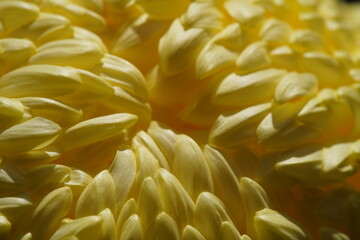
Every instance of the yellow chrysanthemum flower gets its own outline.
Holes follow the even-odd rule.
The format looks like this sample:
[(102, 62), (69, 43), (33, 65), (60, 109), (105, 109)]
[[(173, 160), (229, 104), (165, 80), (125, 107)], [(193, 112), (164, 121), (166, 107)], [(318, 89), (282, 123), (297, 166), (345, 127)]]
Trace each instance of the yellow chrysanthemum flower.
[(0, 239), (9, 240), (284, 240), (360, 240), (360, 194), (358, 170), (360, 159), (360, 5), (347, 5), (335, 0), (0, 0)]

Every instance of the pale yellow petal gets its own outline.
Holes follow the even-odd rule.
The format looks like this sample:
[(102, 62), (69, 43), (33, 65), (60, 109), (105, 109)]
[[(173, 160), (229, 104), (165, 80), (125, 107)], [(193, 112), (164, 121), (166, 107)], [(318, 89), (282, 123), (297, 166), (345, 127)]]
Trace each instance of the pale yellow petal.
[(236, 61), (237, 71), (241, 74), (249, 73), (262, 69), (269, 67), (270, 67), (271, 63), (271, 59), (265, 42), (261, 41), (257, 42), (255, 42), (249, 45), (243, 50), (239, 56)]
[(182, 236), (182, 240), (205, 240), (205, 239), (199, 231), (195, 228), (189, 225), (186, 225), (183, 231)]
[(109, 208), (113, 214), (116, 214), (116, 205), (115, 186), (112, 178), (110, 174), (107, 170), (104, 170), (94, 177), (94, 178), (81, 194), (76, 205), (76, 209), (75, 214), (76, 218), (80, 218), (86, 216), (98, 214), (98, 213), (107, 208)]
[(31, 221), (31, 231), (33, 239), (48, 239), (51, 235), (60, 225), (62, 219), (69, 211), (71, 207), (72, 201), (72, 193), (70, 187), (63, 187), (55, 190), (46, 195), (41, 201), (32, 214)]
[(77, 72), (73, 68), (47, 65), (31, 65), (29, 66), (22, 67), (3, 75), (0, 79), (0, 95), (7, 97), (54, 97), (64, 95), (75, 91), (81, 86), (81, 79)]
[(221, 82), (216, 91), (213, 97), (213, 101), (217, 104), (228, 106), (239, 106), (252, 105), (267, 102), (273, 97), (275, 89), (281, 79), (285, 75), (286, 71), (272, 68), (268, 68), (270, 69), (263, 70), (253, 73), (245, 75), (238, 75), (234, 73), (229, 75)]
[(110, 138), (119, 134), (125, 129), (129, 128), (136, 122), (138, 118), (134, 115), (125, 113), (119, 113), (90, 119), (79, 123), (66, 130), (61, 140), (62, 148), (67, 150), (76, 147), (93, 143)]
[(127, 149), (125, 150), (121, 150), (117, 151), (115, 158), (110, 167), (109, 171), (114, 181), (116, 194), (116, 200), (117, 204), (121, 204), (125, 201), (128, 194), (135, 180), (137, 168), (136, 160), (133, 151)]
[(142, 230), (141, 225), (140, 219), (138, 215), (134, 214), (128, 218), (124, 224), (124, 225), (121, 230), (122, 231), (118, 230), (120, 234), (119, 240), (140, 240), (144, 239), (144, 235)]
[(189, 194), (193, 199), (197, 199), (197, 197), (200, 193), (204, 191), (211, 192), (214, 190), (213, 181), (209, 167), (201, 150), (197, 143), (192, 139), (185, 135), (178, 135), (177, 140), (175, 146), (175, 154), (172, 169), (173, 174), (177, 177)]
[(117, 240), (117, 234), (114, 217), (110, 209), (106, 208), (97, 215), (101, 216), (103, 219), (102, 233), (101, 239), (104, 240)]
[(29, 64), (47, 64), (65, 66), (70, 66), (79, 68), (83, 68), (87, 69), (92, 67), (99, 63), (104, 55), (103, 50), (94, 43), (90, 41), (83, 40), (77, 39), (64, 39), (50, 42), (43, 45), (37, 49), (37, 53), (30, 59)]
[(147, 230), (146, 235), (147, 236), (149, 240), (179, 240), (180, 238), (177, 226), (177, 224), (173, 218), (164, 212), (161, 212), (156, 218), (153, 223), (151, 224)]
[[(96, 240), (100, 240), (102, 235), (102, 232), (103, 218), (98, 216), (89, 216), (81, 218), (75, 220), (60, 227), (50, 239), (51, 240), (59, 240), (66, 239), (66, 237), (73, 237), (71, 236), (77, 237), (74, 239), (83, 240), (90, 240), (88, 239)], [(71, 240), (74, 238), (70, 238)]]
[(36, 117), (29, 120), (19, 124), (11, 127), (0, 133), (0, 152), (6, 154), (12, 154), (25, 152), (31, 150), (38, 149), (46, 146), (53, 142), (58, 135), (61, 130), (61, 127), (55, 123), (51, 121), (41, 117)]

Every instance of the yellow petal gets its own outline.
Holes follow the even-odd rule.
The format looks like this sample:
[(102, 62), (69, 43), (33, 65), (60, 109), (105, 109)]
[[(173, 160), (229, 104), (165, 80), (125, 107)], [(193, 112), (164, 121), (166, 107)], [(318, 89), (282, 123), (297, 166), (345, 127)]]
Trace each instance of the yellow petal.
[(246, 212), (246, 228), (247, 226), (246, 232), (251, 235), (255, 235), (255, 228), (253, 220), (256, 212), (265, 208), (269, 207), (269, 200), (267, 195), (263, 188), (254, 181), (249, 178), (243, 177), (240, 181), (240, 188), (242, 203), (244, 204), (244, 208)]
[(119, 87), (114, 86), (114, 95), (105, 99), (101, 100), (101, 104), (102, 103), (113, 110), (120, 112), (130, 113), (135, 115), (139, 117), (139, 123), (147, 124), (151, 119), (151, 107), (147, 100), (145, 100), (130, 93)]
[(94, 43), (89, 41), (77, 39), (66, 39), (64, 40), (59, 40), (50, 42), (43, 45), (37, 49), (37, 52), (29, 61), (30, 64), (47, 64), (65, 66), (70, 66), (79, 68), (83, 68), (87, 69), (92, 67), (99, 63), (104, 55), (104, 52)]
[(22, 103), (19, 100), (10, 98), (0, 97), (0, 115), (2, 120), (8, 119), (12, 119), (16, 120), (23, 117), (25, 108), (24, 107)]
[(323, 240), (350, 240), (350, 238), (345, 234), (336, 230), (329, 228), (325, 227), (321, 227), (319, 231), (320, 239)]
[[(137, 205), (134, 199), (135, 198), (130, 198), (123, 206), (121, 209), (121, 210), (116, 221), (116, 228), (120, 235), (120, 230), (123, 228), (124, 224), (131, 216), (136, 214), (137, 212)], [(141, 225), (139, 223), (140, 227), (141, 229)]]
[(23, 67), (17, 69), (2, 76), (0, 80), (0, 95), (7, 97), (54, 97), (64, 95), (75, 91), (81, 86), (81, 79), (77, 72), (73, 68), (47, 65), (31, 65)]
[(116, 200), (117, 204), (121, 204), (125, 201), (128, 194), (135, 180), (137, 168), (136, 160), (133, 151), (126, 149), (128, 150), (121, 150), (117, 151), (115, 158), (110, 167), (109, 171), (114, 181), (116, 194)]
[(139, 215), (141, 218), (141, 223), (143, 227), (143, 229), (147, 229), (148, 226), (155, 220), (156, 216), (160, 213), (162, 209), (162, 205), (159, 192), (153, 178), (149, 177), (148, 177), (143, 180), (139, 193), (138, 200), (138, 207)]
[(301, 48), (307, 50), (321, 50), (324, 44), (321, 35), (311, 30), (305, 29), (300, 29), (293, 31), (290, 36), (289, 41), (290, 43), (295, 45), (295, 47)]
[(39, 13), (39, 9), (36, 5), (22, 1), (1, 1), (0, 4), (0, 19), (4, 27), (6, 32), (9, 32), (15, 30), (28, 23), (35, 19), (38, 15)]
[(291, 26), (287, 23), (283, 21), (279, 20), (275, 18), (271, 18), (267, 20), (266, 20), (261, 28), (261, 29), (259, 33), (259, 37), (264, 41), (277, 44), (286, 43), (287, 40), (291, 30)]
[(35, 20), (28, 24), (18, 29), (13, 33), (14, 37), (26, 38), (31, 40), (37, 45), (41, 45), (47, 42), (72, 37), (73, 33), (73, 30), (68, 19), (60, 15), (48, 13), (40, 12), (39, 16)]
[(147, 87), (145, 79), (142, 74), (134, 65), (127, 61), (123, 59), (109, 54), (105, 54), (105, 57), (101, 59), (102, 63), (94, 67), (91, 71), (98, 75), (112, 85), (120, 87), (141, 98), (146, 99), (147, 95)]
[(209, 139), (209, 143), (214, 146), (222, 147), (227, 148), (236, 148), (240, 146), (244, 143), (247, 143), (256, 140), (256, 130), (261, 120), (266, 116), (269, 111), (271, 107), (271, 103), (265, 103), (263, 104), (257, 105), (246, 108), (245, 109), (234, 114), (224, 115), (220, 115), (214, 124), (210, 132)]
[(74, 24), (96, 32), (103, 31), (106, 26), (106, 20), (102, 16), (95, 12), (80, 5), (75, 4), (70, 1), (66, 0), (46, 0), (42, 2), (42, 7), (45, 11), (55, 13), (67, 17)]
[(182, 240), (205, 240), (205, 239), (199, 231), (195, 228), (189, 225), (186, 225), (183, 231), (182, 236)]
[(213, 97), (213, 101), (217, 104), (228, 106), (239, 106), (252, 105), (261, 103), (269, 101), (273, 97), (275, 89), (279, 82), (286, 73), (284, 70), (280, 70), (272, 68), (245, 75), (238, 75), (234, 73), (227, 76), (220, 84), (215, 93)]
[(221, 224), (220, 237), (221, 240), (242, 240), (241, 236), (237, 229), (236, 228), (231, 222), (226, 221)]
[(2, 74), (22, 64), (26, 63), (31, 56), (35, 53), (35, 47), (33, 43), (29, 40), (25, 39), (9, 38), (3, 38), (5, 39), (0, 39), (0, 61), (4, 62), (4, 64), (3, 68), (0, 72)]
[(97, 215), (101, 216), (103, 218), (103, 222), (102, 231), (103, 233), (101, 237), (102, 240), (117, 240), (117, 232), (116, 230), (114, 218), (112, 212), (111, 213), (110, 209), (106, 208)]
[(50, 189), (61, 185), (70, 178), (71, 168), (64, 165), (56, 164), (45, 164), (43, 165), (39, 165), (34, 167), (27, 170), (25, 174), (31, 188), (30, 189), (38, 190), (41, 189)]
[(172, 168), (173, 173), (179, 180), (192, 198), (196, 199), (199, 194), (204, 191), (213, 192), (214, 188), (210, 170), (207, 164), (204, 156), (200, 148), (194, 140), (189, 137), (185, 135), (178, 135), (175, 147), (175, 155)]
[(148, 131), (149, 134), (154, 140), (156, 142), (168, 161), (169, 165), (172, 165), (173, 160), (175, 152), (175, 145), (177, 136), (172, 130), (165, 128), (161, 126), (156, 122), (154, 121), (150, 123), (150, 125)]
[(107, 170), (104, 170), (94, 177), (94, 178), (81, 194), (76, 205), (76, 209), (75, 214), (76, 218), (80, 218), (86, 216), (98, 214), (98, 213), (107, 208), (109, 208), (113, 214), (116, 214), (116, 203), (115, 188), (113, 180), (110, 174)]
[(175, 240), (179, 240), (180, 238), (177, 226), (177, 224), (174, 219), (164, 212), (162, 212), (157, 216), (152, 225), (150, 225), (146, 233), (146, 237), (147, 236), (149, 240), (166, 240), (170, 239)]
[[(83, 240), (91, 239), (94, 240), (100, 240), (102, 235), (102, 232), (103, 218), (98, 216), (88, 216), (86, 217), (80, 218), (75, 220), (60, 227), (50, 239), (51, 240), (57, 240), (66, 239), (66, 237), (77, 237), (74, 239)], [(73, 238), (69, 239), (73, 240)]]
[(72, 193), (69, 187), (63, 187), (55, 190), (46, 195), (41, 201), (32, 214), (31, 221), (31, 229), (32, 237), (38, 239), (48, 239), (53, 232), (59, 227), (62, 219), (69, 212), (72, 202)]
[(120, 240), (140, 240), (144, 239), (143, 231), (142, 230), (139, 216), (135, 214), (131, 216), (130, 216), (124, 224), (120, 232)]
[(239, 228), (244, 228), (243, 219), (243, 211), (244, 213), (243, 205), (239, 203), (238, 199), (241, 199), (240, 186), (236, 176), (226, 160), (221, 153), (207, 145), (206, 145), (204, 149), (204, 154), (207, 162), (209, 166), (214, 183), (214, 192), (226, 206), (229, 212), (230, 217), (232, 218), (235, 225)]
[(0, 212), (0, 237), (4, 239), (6, 239), (9, 235), (11, 231), (12, 225), (10, 221), (2, 214)]
[(235, 19), (245, 26), (250, 27), (254, 27), (261, 21), (264, 16), (264, 9), (260, 5), (249, 3), (251, 2), (245, 1), (237, 1), (231, 0), (233, 1), (227, 1), (224, 6), (228, 13)]
[(47, 98), (33, 97), (26, 97), (22, 98), (17, 98), (24, 106), (28, 108), (32, 116), (38, 116), (43, 117), (50, 120), (62, 125), (71, 123), (76, 122), (82, 117), (82, 110), (74, 108), (64, 104), (58, 101)]
[(220, 233), (221, 225), (223, 221), (230, 221), (230, 219), (226, 212), (224, 205), (216, 196), (212, 194), (207, 192), (202, 192), (199, 196), (196, 202), (195, 212), (194, 217), (194, 227), (201, 232), (205, 239), (210, 240), (216, 240), (219, 233)]
[(259, 41), (260, 42), (256, 42), (249, 45), (243, 50), (239, 56), (236, 61), (236, 65), (238, 69), (238, 72), (242, 74), (249, 73), (253, 72), (257, 70), (269, 67), (271, 65), (271, 61), (265, 42)]
[(67, 149), (67, 150), (73, 148), (83, 145), (94, 143), (112, 137), (121, 133), (121, 131), (130, 127), (137, 121), (137, 117), (135, 115), (123, 113), (108, 115), (87, 120), (79, 123), (66, 130), (62, 138), (62, 148)]
[(10, 222), (15, 223), (21, 221), (30, 210), (31, 209), (33, 204), (28, 196), (24, 194), (25, 195), (6, 197), (1, 197), (0, 200), (0, 212), (5, 215)]
[(86, 187), (92, 180), (92, 178), (86, 173), (80, 170), (76, 169), (72, 169), (71, 173), (70, 174), (70, 179), (63, 185), (70, 187), (74, 196), (74, 197), (78, 198), (82, 192)]
[(208, 37), (206, 31), (200, 28), (193, 28), (187, 29), (181, 24), (180, 20), (175, 20), (170, 27), (168, 31), (160, 40), (159, 44), (159, 48), (160, 66), (166, 75), (172, 75), (180, 72), (185, 69), (194, 61), (198, 53), (201, 49)]
[(181, 230), (186, 224), (190, 222), (193, 216), (195, 205), (194, 203), (186, 191), (176, 177), (164, 169), (159, 169), (156, 174), (154, 179), (159, 190), (163, 208), (173, 219), (177, 219), (177, 225)]
[(6, 164), (2, 164), (0, 168), (0, 188), (1, 192), (15, 192), (24, 187), (26, 182), (26, 181), (25, 177), (22, 172), (15, 167)]
[(309, 98), (313, 96), (318, 91), (317, 80), (313, 74), (305, 73), (300, 74), (292, 72), (286, 75), (279, 83), (275, 91), (274, 101), (278, 104), (283, 104), (287, 102), (293, 102), (297, 101), (302, 98)]
[(159, 166), (168, 170), (169, 168), (169, 166), (167, 160), (159, 148), (150, 135), (143, 131), (139, 131), (133, 139), (132, 142), (133, 147), (142, 146), (146, 147), (153, 155), (158, 161), (159, 162)]
[(53, 122), (44, 118), (40, 117), (36, 117), (29, 120), (19, 124), (11, 127), (0, 133), (0, 152), (6, 154), (12, 154), (19, 153), (44, 147), (48, 145), (53, 142), (61, 130), (60, 126)]
[(266, 208), (257, 212), (254, 218), (254, 223), (257, 235), (259, 239), (278, 240), (278, 239), (301, 240), (308, 240), (310, 239), (304, 231), (290, 220), (273, 210)]

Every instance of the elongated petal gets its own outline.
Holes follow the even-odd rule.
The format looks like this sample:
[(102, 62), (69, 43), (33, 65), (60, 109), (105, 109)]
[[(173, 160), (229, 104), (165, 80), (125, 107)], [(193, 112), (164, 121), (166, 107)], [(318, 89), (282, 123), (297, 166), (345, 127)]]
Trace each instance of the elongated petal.
[(137, 168), (137, 165), (134, 153), (130, 150), (119, 150), (116, 155), (114, 160), (111, 165), (109, 171), (113, 179), (115, 186), (116, 196), (116, 200), (117, 204), (123, 203), (126, 199), (126, 197), (130, 190), (135, 180)]
[(235, 227), (231, 222), (226, 221), (221, 224), (220, 237), (221, 240), (241, 240), (241, 236), (237, 229)]
[(256, 232), (259, 239), (263, 239), (276, 240), (283, 238), (284, 239), (295, 240), (310, 239), (304, 231), (290, 220), (273, 210), (266, 208), (262, 210), (257, 212), (254, 218), (254, 223)]
[(31, 222), (31, 228), (32, 236), (37, 239), (48, 239), (49, 237), (56, 229), (60, 224), (63, 217), (67, 214), (70, 209), (72, 201), (72, 193), (69, 187), (63, 187), (53, 191), (46, 195), (35, 209), (32, 215)]
[(75, 220), (60, 227), (50, 239), (51, 240), (57, 240), (66, 239), (66, 237), (71, 237), (73, 236), (77, 238), (75, 239), (82, 240), (91, 239), (96, 240), (101, 239), (102, 233), (103, 218), (98, 216), (89, 216), (81, 218)]
[(44, 188), (50, 188), (57, 187), (61, 185), (70, 178), (71, 168), (68, 167), (64, 165), (56, 164), (43, 164), (45, 165), (41, 165), (31, 168), (26, 171), (25, 175), (29, 182), (31, 189), (36, 189), (38, 190)]
[(112, 85), (120, 87), (141, 98), (147, 98), (147, 90), (145, 78), (142, 74), (134, 65), (127, 61), (123, 59), (109, 54), (105, 54), (101, 61), (102, 63), (94, 67), (91, 71), (95, 73)]
[(213, 192), (213, 181), (210, 170), (203, 154), (200, 148), (194, 140), (189, 137), (185, 135), (178, 135), (175, 148), (175, 156), (173, 164), (173, 173), (179, 180), (192, 198), (196, 199), (199, 194), (204, 191)]
[(131, 216), (130, 216), (124, 224), (124, 225), (121, 230), (120, 238), (118, 239), (123, 240), (136, 240), (134, 239), (140, 240), (144, 239), (143, 231), (142, 230), (139, 216), (135, 214)]
[(214, 146), (222, 147), (227, 148), (235, 148), (240, 146), (245, 142), (247, 143), (256, 139), (256, 130), (261, 120), (266, 116), (269, 111), (271, 107), (271, 103), (263, 103), (265, 104), (256, 105), (245, 109), (234, 114), (228, 115), (220, 115), (214, 124), (211, 130), (209, 137), (209, 143)]
[(33, 97), (27, 97), (23, 98), (18, 99), (22, 104), (28, 108), (32, 116), (40, 116), (55, 122), (59, 124), (66, 124), (80, 120), (82, 116), (82, 111), (69, 106), (62, 103), (58, 101), (47, 98)]
[(119, 113), (95, 118), (81, 122), (70, 128), (66, 130), (63, 136), (62, 141), (62, 147), (65, 149), (69, 149), (88, 144), (100, 141), (114, 136), (119, 134), (123, 130), (132, 126), (138, 119), (135, 115), (123, 113)]
[(138, 199), (138, 206), (139, 214), (141, 218), (142, 222), (143, 229), (147, 229), (151, 222), (155, 220), (156, 216), (160, 213), (162, 209), (162, 205), (159, 192), (156, 185), (154, 181), (151, 177), (146, 177), (148, 178), (145, 178), (141, 186)]
[(169, 30), (161, 39), (159, 43), (159, 49), (160, 65), (163, 71), (167, 74), (172, 75), (181, 71), (185, 69), (189, 64), (195, 60), (196, 55), (207, 39), (207, 35), (205, 30), (198, 28), (191, 28), (186, 30), (179, 20), (175, 20), (169, 29)]
[(279, 82), (284, 75), (286, 71), (271, 68), (242, 76), (233, 73), (227, 76), (221, 83), (217, 89), (213, 99), (215, 103), (227, 106), (238, 106), (251, 105), (266, 102), (272, 98), (276, 87)]
[(6, 216), (11, 221), (9, 222), (15, 223), (23, 219), (28, 212), (31, 208), (33, 204), (29, 197), (25, 195), (24, 196), (4, 197), (0, 198), (0, 212)]
[(260, 41), (261, 42), (256, 42), (251, 44), (245, 48), (239, 56), (236, 61), (236, 65), (238, 69), (239, 73), (250, 73), (260, 69), (262, 69), (270, 66), (271, 62), (267, 48), (265, 43)]
[(250, 27), (253, 27), (257, 25), (263, 17), (264, 11), (264, 10), (261, 6), (245, 1), (233, 1), (233, 0), (225, 3), (225, 8), (230, 15), (235, 19), (239, 21), (240, 23)]
[(194, 213), (195, 205), (191, 198), (176, 177), (164, 169), (159, 169), (156, 174), (154, 179), (156, 183), (159, 190), (163, 208), (172, 218), (177, 219), (177, 223), (180, 229), (190, 222), (192, 218)]
[(117, 233), (115, 225), (115, 221), (112, 212), (109, 210), (111, 209), (106, 208), (105, 210), (101, 211), (98, 215), (102, 217), (103, 219), (102, 234), (103, 232), (101, 239), (104, 240), (117, 240)]
[(53, 142), (58, 135), (61, 130), (60, 126), (53, 122), (44, 118), (40, 117), (36, 117), (29, 120), (19, 124), (11, 127), (0, 133), (0, 152), (6, 154), (10, 154), (19, 153), (44, 147), (48, 145)]
[(73, 36), (73, 30), (68, 19), (60, 15), (48, 13), (40, 12), (39, 16), (33, 21), (29, 24), (23, 26), (12, 33), (16, 37), (27, 38), (33, 41), (36, 45), (40, 45), (47, 42), (67, 38)]
[(246, 222), (247, 232), (251, 235), (255, 235), (255, 228), (253, 220), (256, 212), (265, 208), (269, 207), (269, 200), (267, 195), (263, 188), (254, 181), (249, 178), (243, 177), (240, 181), (240, 187), (241, 197), (246, 213)]
[(233, 219), (234, 224), (240, 228), (244, 228), (243, 219), (244, 209), (242, 204), (238, 201), (241, 197), (240, 186), (237, 178), (227, 161), (222, 154), (213, 148), (208, 145), (206, 145), (204, 149), (204, 154), (207, 162), (209, 166), (214, 183), (214, 194), (219, 197), (226, 206), (229, 212), (230, 217)]
[(24, 175), (20, 170), (13, 166), (5, 164), (2, 164), (0, 168), (0, 188), (1, 192), (8, 192), (17, 191), (23, 187), (25, 186), (26, 180)]
[(159, 168), (159, 164), (158, 161), (152, 154), (148, 149), (143, 146), (140, 146), (135, 149), (135, 155), (137, 160), (138, 168), (137, 174), (136, 177), (136, 185), (139, 190), (144, 180), (147, 177), (154, 177), (156, 173)]
[(202, 192), (199, 196), (196, 202), (195, 212), (194, 217), (194, 228), (195, 226), (207, 240), (215, 240), (220, 232), (222, 221), (231, 221), (225, 209), (224, 205), (217, 197), (212, 194), (207, 192)]
[(29, 3), (21, 1), (1, 1), (0, 6), (0, 19), (2, 23), (3, 26), (4, 24), (5, 31), (8, 32), (12, 31), (28, 23), (35, 19), (38, 15), (40, 10), (36, 5)]
[(162, 127), (156, 122), (151, 122), (148, 131), (149, 134), (154, 140), (158, 145), (161, 150), (164, 154), (170, 166), (172, 164), (175, 152), (175, 145), (177, 136), (172, 130)]
[(199, 231), (195, 228), (190, 225), (186, 225), (183, 231), (182, 236), (182, 240), (205, 240), (205, 239)]
[(9, 236), (12, 226), (11, 222), (2, 214), (0, 212), (0, 237), (5, 239)]
[(169, 240), (167, 239), (179, 240), (180, 238), (177, 226), (177, 224), (174, 219), (164, 212), (162, 212), (157, 216), (152, 225), (150, 225), (146, 233), (147, 237), (151, 240)]
[(24, 116), (25, 110), (24, 106), (19, 100), (10, 98), (0, 97), (0, 115), (1, 119), (5, 120), (6, 119), (12, 119), (16, 120)]
[(52, 42), (45, 44), (38, 48), (38, 52), (29, 60), (30, 64), (48, 64), (55, 65), (70, 66), (80, 68), (89, 68), (99, 63), (104, 55), (103, 51), (95, 44), (89, 41), (82, 40), (68, 39), (63, 40), (53, 41)]
[(75, 217), (80, 218), (86, 216), (98, 214), (98, 213), (107, 208), (109, 208), (113, 214), (116, 214), (116, 205), (115, 188), (113, 180), (110, 174), (107, 170), (103, 170), (105, 171), (100, 172), (85, 189), (80, 196), (76, 206)]
[(311, 74), (304, 74), (290, 73), (283, 78), (279, 83), (276, 89), (275, 94), (275, 101), (279, 104), (283, 104), (290, 101), (295, 102), (302, 98), (308, 98), (313, 96), (317, 91), (317, 80), (315, 76)]
[(147, 148), (159, 162), (159, 166), (168, 170), (169, 168), (169, 166), (167, 160), (159, 148), (150, 135), (143, 131), (141, 131), (137, 133), (137, 135), (133, 138), (132, 145), (135, 146), (143, 146)]
[(0, 58), (4, 65), (2, 70), (0, 70), (0, 73), (3, 73), (16, 67), (27, 62), (30, 57), (35, 53), (35, 47), (33, 43), (29, 40), (25, 39), (9, 38), (3, 38), (5, 39), (0, 39), (0, 47), (1, 51), (0, 54)]
[(151, 118), (151, 107), (149, 103), (144, 99), (130, 93), (119, 87), (113, 86), (114, 94), (112, 97), (104, 98), (101, 102), (108, 107), (118, 112), (130, 113), (136, 115), (139, 119), (138, 121), (144, 124), (148, 124)]
[(92, 180), (92, 179), (88, 174), (83, 171), (77, 169), (73, 169), (70, 174), (69, 179), (69, 180), (65, 182), (65, 185), (71, 188), (74, 197), (79, 197), (82, 192), (88, 185)]
[(23, 67), (17, 69), (2, 76), (0, 80), (0, 95), (7, 97), (54, 97), (64, 95), (75, 91), (81, 86), (81, 79), (77, 72), (73, 68), (47, 65), (31, 65)]
[[(119, 234), (121, 233), (121, 229), (123, 228), (124, 224), (131, 216), (136, 214), (137, 212), (137, 205), (134, 199), (135, 198), (130, 198), (123, 206), (121, 209), (121, 210), (116, 221), (116, 228)], [(141, 225), (140, 226), (141, 228)]]

